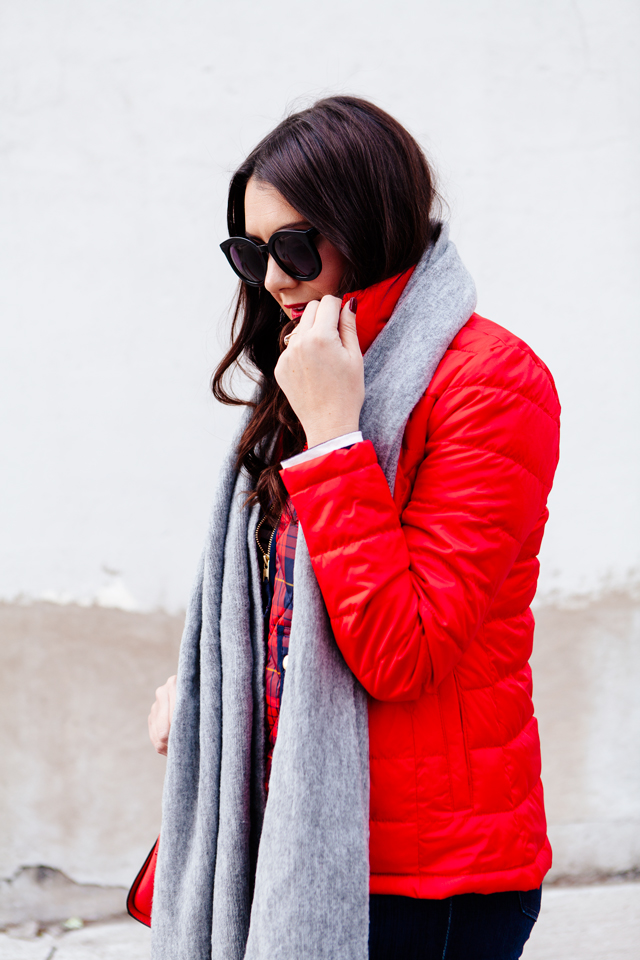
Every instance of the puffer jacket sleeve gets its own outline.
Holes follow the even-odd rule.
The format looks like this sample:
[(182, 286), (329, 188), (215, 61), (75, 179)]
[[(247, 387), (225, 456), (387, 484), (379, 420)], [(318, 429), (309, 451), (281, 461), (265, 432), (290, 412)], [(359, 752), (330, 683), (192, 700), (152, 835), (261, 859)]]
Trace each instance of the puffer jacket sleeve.
[(283, 479), (295, 505), (337, 641), (348, 665), (372, 697), (386, 701), (414, 700), (426, 689), (435, 689), (455, 666), (479, 630), (491, 604), (530, 534), (543, 516), (558, 457), (559, 406), (550, 374), (530, 351), (496, 342), (482, 354), (471, 354), (454, 364), (452, 375), (434, 377), (430, 390), (437, 390), (429, 417), (426, 446), (408, 504), (399, 513), (371, 443), (366, 441), (282, 471)]

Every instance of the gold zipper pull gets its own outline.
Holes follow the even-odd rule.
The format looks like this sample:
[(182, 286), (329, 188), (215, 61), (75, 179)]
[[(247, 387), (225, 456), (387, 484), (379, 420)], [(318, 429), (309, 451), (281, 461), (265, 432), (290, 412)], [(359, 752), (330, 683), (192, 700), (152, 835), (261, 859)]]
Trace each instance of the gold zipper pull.
[(279, 518), (274, 527), (270, 536), (268, 545), (267, 552), (264, 552), (260, 543), (259, 534), (260, 528), (267, 518), (264, 516), (257, 525), (255, 533), (256, 542), (263, 557), (263, 572), (262, 577), (263, 581), (269, 579), (270, 558), (271, 546), (278, 527), (280, 522), (281, 517)]
[(268, 579), (270, 570), (270, 559), (272, 544), (280, 522), (280, 518), (279, 517), (273, 529), (269, 539), (267, 551), (264, 555), (264, 562), (263, 579)]

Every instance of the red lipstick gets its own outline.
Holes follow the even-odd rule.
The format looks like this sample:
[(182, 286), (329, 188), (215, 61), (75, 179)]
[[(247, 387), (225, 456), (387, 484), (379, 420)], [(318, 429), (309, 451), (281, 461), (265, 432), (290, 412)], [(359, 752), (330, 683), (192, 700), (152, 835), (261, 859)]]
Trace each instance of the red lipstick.
[(291, 310), (292, 320), (299, 320), (307, 305), (306, 303), (298, 303), (296, 304), (289, 304), (285, 305), (285, 309)]

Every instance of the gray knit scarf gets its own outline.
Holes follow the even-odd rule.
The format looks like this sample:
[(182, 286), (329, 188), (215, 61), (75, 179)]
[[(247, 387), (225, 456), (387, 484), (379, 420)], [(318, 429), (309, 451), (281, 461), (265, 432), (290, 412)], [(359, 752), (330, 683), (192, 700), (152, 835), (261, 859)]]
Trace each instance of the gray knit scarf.
[[(365, 960), (368, 956), (369, 824), (368, 698), (346, 665), (335, 642), (301, 530), (298, 537), (294, 571), (294, 605), (287, 672), (267, 801), (264, 792), (265, 704), (264, 676), (265, 660), (259, 571), (254, 538), (258, 508), (244, 508), (249, 479), (236, 469), (234, 447), (223, 465), (197, 582), (188, 609), (179, 662), (177, 700), (170, 737), (152, 921), (152, 960)], [(420, 260), (389, 322), (368, 350), (364, 359), (366, 395), (360, 422), (363, 435), (373, 442), (380, 465), (393, 490), (403, 433), (409, 415), (427, 387), (450, 342), (469, 318), (475, 306), (475, 287), (444, 227), (437, 241)]]

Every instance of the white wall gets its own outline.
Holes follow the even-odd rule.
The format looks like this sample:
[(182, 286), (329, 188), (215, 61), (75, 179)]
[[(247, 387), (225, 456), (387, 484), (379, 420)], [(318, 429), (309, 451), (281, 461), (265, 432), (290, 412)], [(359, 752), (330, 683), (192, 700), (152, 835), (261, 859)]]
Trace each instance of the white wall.
[(453, 235), (477, 281), (480, 312), (524, 336), (552, 368), (564, 406), (563, 451), (543, 558), (541, 589), (547, 599), (628, 586), (638, 579), (640, 551), (640, 491), (637, 262), (639, 249), (638, 144), (640, 6), (633, 0), (399, 0), (326, 0), (322, 3), (201, 0), (5, 0), (0, 6), (0, 77), (3, 124), (0, 130), (0, 263), (2, 458), (0, 596), (100, 602), (143, 609), (184, 607), (200, 547), (215, 477), (236, 414), (217, 408), (207, 393), (235, 283), (216, 245), (225, 237), (225, 198), (229, 172), (291, 104), (333, 91), (368, 95), (408, 125), (436, 162), (451, 209)]

